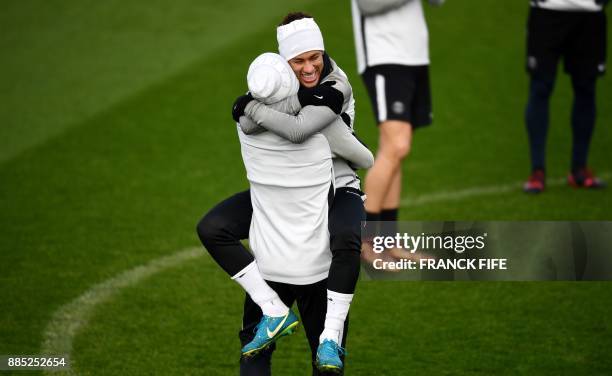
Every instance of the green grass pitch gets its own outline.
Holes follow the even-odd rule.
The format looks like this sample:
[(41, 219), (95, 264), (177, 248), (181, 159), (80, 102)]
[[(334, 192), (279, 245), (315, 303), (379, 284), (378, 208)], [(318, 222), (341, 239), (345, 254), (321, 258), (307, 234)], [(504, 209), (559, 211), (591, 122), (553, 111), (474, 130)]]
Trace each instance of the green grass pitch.
[[(248, 187), (230, 112), (232, 101), (245, 90), (247, 65), (259, 52), (276, 50), (275, 26), (286, 12), (300, 9), (312, 12), (323, 30), (327, 50), (350, 77), (357, 102), (356, 131), (374, 150), (378, 139), (366, 91), (356, 71), (349, 1), (273, 0), (220, 2), (187, 0), (163, 1), (26, 0), (5, 2), (0, 18), (0, 354), (40, 354), (53, 313), (96, 285), (153, 260), (199, 245), (194, 228), (201, 215), (223, 198)], [(411, 155), (404, 165), (403, 220), (612, 220), (612, 191), (582, 192), (557, 183), (538, 198), (521, 193), (519, 183), (528, 173), (527, 143), (523, 120), (528, 81), (523, 66), (527, 0), (448, 0), (444, 8), (426, 9), (430, 30), (432, 87), (435, 124), (416, 133)], [(612, 370), (612, 285), (607, 282), (434, 282), (360, 281), (352, 309), (348, 344), (347, 375), (555, 375), (610, 374)], [(242, 292), (201, 250), (203, 255), (126, 286), (97, 305), (75, 336), (71, 353), (77, 374), (237, 375)], [(569, 166), (571, 92), (567, 76), (560, 73), (551, 106), (551, 126), (548, 142), (548, 171), (550, 178), (563, 179)], [(598, 82), (598, 122), (591, 148), (590, 165), (612, 179), (612, 84), (607, 76)], [(304, 333), (281, 339), (274, 361), (275, 375), (307, 375), (310, 366)], [(415, 201), (441, 193), (440, 197), (416, 206)]]

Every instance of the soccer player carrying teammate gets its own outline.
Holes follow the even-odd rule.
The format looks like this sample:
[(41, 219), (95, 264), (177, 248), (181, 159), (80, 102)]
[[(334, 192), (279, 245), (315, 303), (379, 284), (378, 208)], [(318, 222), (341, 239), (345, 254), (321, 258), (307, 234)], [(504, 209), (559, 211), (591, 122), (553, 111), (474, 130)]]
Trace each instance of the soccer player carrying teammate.
[[(360, 225), (365, 216), (358, 179), (352, 167), (369, 167), (373, 159), (370, 152), (361, 166), (359, 160), (345, 161), (349, 154), (339, 155), (333, 159), (336, 194), (329, 212), (330, 254), (312, 251), (312, 256), (299, 251), (318, 242), (292, 240), (295, 231), (303, 236), (322, 233), (311, 229), (320, 229), (321, 221), (311, 228), (296, 226), (306, 217), (283, 206), (310, 196), (292, 193), (276, 196), (269, 190), (271, 199), (265, 200), (251, 190), (237, 194), (214, 207), (199, 223), (198, 232), (203, 243), (216, 261), (248, 292), (241, 335), (244, 346), (242, 352), (246, 357), (260, 352), (258, 359), (242, 363), (241, 369), (268, 368), (273, 344), (280, 335), (291, 331), (295, 318), (287, 306), (297, 299), (317, 368), (321, 370), (343, 370), (341, 345), (346, 334), (344, 327), (359, 271)], [(321, 188), (321, 179), (308, 178), (300, 173), (298, 167), (313, 164), (308, 145), (321, 139), (320, 129), (334, 151), (333, 135), (343, 133), (351, 135), (354, 112), (352, 92), (346, 76), (324, 52), (323, 40), (319, 28), (311, 17), (301, 13), (288, 15), (278, 29), (279, 50), (291, 67), (301, 86), (298, 94), (279, 104), (279, 109), (293, 113), (301, 106), (305, 107), (295, 116), (284, 114), (255, 100), (249, 95), (241, 97), (234, 103), (233, 116), (248, 133), (257, 133), (260, 125), (272, 131), (252, 136), (241, 135), (243, 154), (251, 185), (262, 191), (261, 186), (282, 187), (289, 191), (314, 186)], [(245, 149), (244, 140), (257, 136), (275, 138), (286, 150), (309, 151), (300, 158), (292, 158), (295, 170), (287, 168), (275, 171), (280, 165), (249, 153), (265, 149), (254, 147)], [(249, 236), (249, 224), (252, 247), (258, 263), (238, 241)], [(256, 173), (275, 175), (278, 179), (269, 180), (256, 178)], [(257, 220), (265, 221), (270, 226), (261, 226), (259, 232), (253, 230)], [(292, 220), (280, 220), (288, 215), (298, 215)], [(321, 166), (319, 173), (329, 173), (330, 169)], [(255, 76), (248, 78), (257, 87)], [(275, 231), (278, 236), (269, 236), (268, 231)], [(272, 215), (265, 214), (273, 206)], [(302, 266), (307, 266), (311, 269), (304, 272)], [(254, 337), (252, 331), (256, 326), (257, 330)], [(315, 214), (312, 207), (308, 213)]]
[(545, 188), (545, 161), (546, 141), (549, 123), (549, 100), (554, 87), (558, 62), (563, 56), (565, 72), (570, 75), (574, 96), (571, 118), (572, 136), (572, 151), (570, 172), (568, 176), (568, 184), (574, 187), (593, 189), (605, 187), (605, 183), (595, 176), (587, 166), (588, 151), (596, 120), (596, 79), (605, 73), (606, 53), (606, 15), (603, 8), (607, 0), (530, 0), (531, 4), (527, 28), (527, 69), (530, 75), (529, 96), (525, 116), (531, 159), (531, 174), (523, 188), (526, 193), (541, 193)]

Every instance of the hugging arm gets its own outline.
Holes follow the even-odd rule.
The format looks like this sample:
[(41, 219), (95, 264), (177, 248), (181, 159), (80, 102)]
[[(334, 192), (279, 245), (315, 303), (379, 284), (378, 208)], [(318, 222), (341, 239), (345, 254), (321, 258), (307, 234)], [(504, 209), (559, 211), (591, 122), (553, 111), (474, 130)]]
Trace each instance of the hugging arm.
[(244, 115), (240, 117), (239, 121), (239, 125), (243, 133), (247, 135), (255, 135), (263, 132), (267, 130), (266, 129), (260, 126), (254, 121), (252, 119)]
[(304, 108), (296, 115), (291, 115), (274, 110), (259, 102), (253, 101), (246, 107), (245, 114), (254, 121), (257, 125), (262, 126), (283, 138), (288, 140), (293, 143), (301, 143), (330, 124), (333, 121), (340, 117), (327, 107), (313, 106), (308, 106)]
[(295, 114), (299, 112), (302, 107), (297, 95), (290, 96), (278, 102), (272, 104), (264, 105), (255, 99), (248, 93), (247, 94), (239, 97), (234, 104), (234, 107), (232, 111), (232, 115), (235, 121), (239, 123), (242, 131), (246, 134), (257, 134), (267, 130), (265, 128), (258, 124), (245, 114), (246, 108), (250, 103), (251, 105), (258, 103), (272, 110), (286, 114)]
[[(248, 105), (245, 114), (250, 115), (249, 106), (260, 106), (255, 115), (256, 121), (266, 125), (267, 129), (294, 143), (300, 143), (319, 131), (325, 136), (329, 143), (331, 152), (336, 156), (346, 160), (356, 169), (371, 167), (374, 161), (374, 157), (367, 147), (360, 142), (341, 118), (327, 107), (315, 106), (306, 106), (295, 116), (282, 113), (271, 109), (263, 104), (253, 101)], [(249, 132), (253, 133), (261, 131), (262, 127), (258, 126), (255, 121), (247, 116), (242, 116), (239, 121), (244, 133)]]
[[(250, 101), (244, 108), (244, 114), (253, 120), (259, 126), (263, 127), (284, 138), (294, 143), (301, 143), (330, 124), (341, 113), (344, 100), (343, 85), (334, 81), (328, 81), (315, 88), (300, 90), (297, 95), (271, 105), (266, 105), (254, 100)], [(246, 130), (241, 123), (242, 131), (248, 134), (252, 131), (252, 127)]]
[(367, 169), (373, 166), (374, 161), (374, 157), (370, 150), (354, 135), (346, 124), (340, 117), (336, 117), (332, 124), (325, 128), (321, 132), (327, 139), (331, 150), (334, 155), (343, 159), (349, 162), (350, 166), (355, 169)]

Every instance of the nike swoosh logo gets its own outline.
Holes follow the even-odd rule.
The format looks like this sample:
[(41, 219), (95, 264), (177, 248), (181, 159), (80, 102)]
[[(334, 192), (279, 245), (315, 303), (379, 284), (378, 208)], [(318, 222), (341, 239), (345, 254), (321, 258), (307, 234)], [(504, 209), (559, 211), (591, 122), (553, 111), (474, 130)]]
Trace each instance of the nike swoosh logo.
[(314, 95), (315, 98), (319, 99), (323, 99), (325, 97), (321, 96)]
[(269, 338), (273, 338), (279, 331), (284, 324), (288, 317), (288, 313), (273, 331), (271, 332), (268, 327), (266, 330), (267, 330), (267, 334)]

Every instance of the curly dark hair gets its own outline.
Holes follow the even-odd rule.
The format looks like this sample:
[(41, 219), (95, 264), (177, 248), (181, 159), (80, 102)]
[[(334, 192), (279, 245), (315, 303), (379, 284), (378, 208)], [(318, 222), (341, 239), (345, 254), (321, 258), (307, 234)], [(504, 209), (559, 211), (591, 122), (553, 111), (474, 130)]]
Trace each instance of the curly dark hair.
[(303, 12), (291, 12), (286, 15), (278, 26), (281, 26), (286, 25), (292, 22), (300, 19), (309, 18), (313, 18), (310, 14)]

